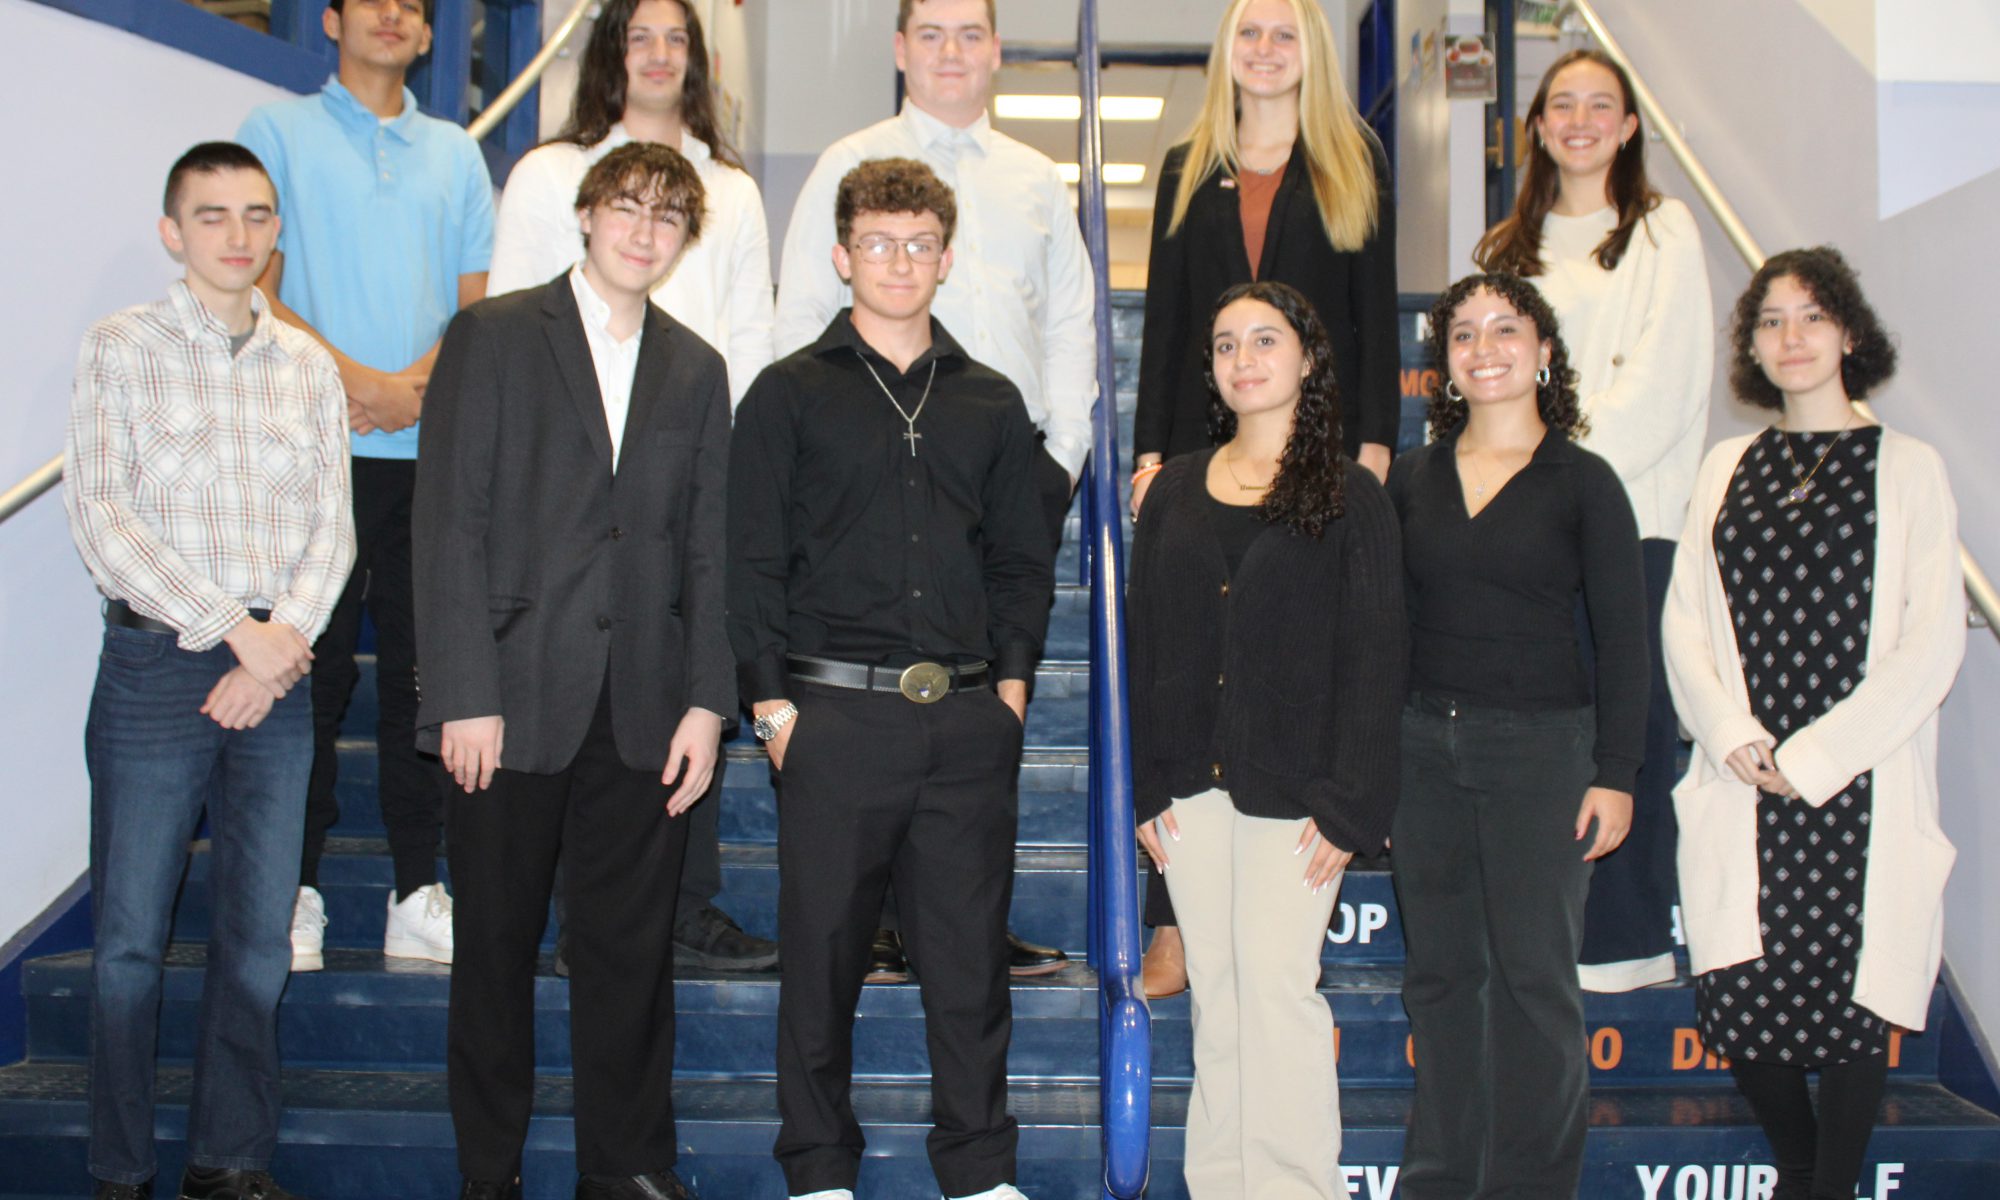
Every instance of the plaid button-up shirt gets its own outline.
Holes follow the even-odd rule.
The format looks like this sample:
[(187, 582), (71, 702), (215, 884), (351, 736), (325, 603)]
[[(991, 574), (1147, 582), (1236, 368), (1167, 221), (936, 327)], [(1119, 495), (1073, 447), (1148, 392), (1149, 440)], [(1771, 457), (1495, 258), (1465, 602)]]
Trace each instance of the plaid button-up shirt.
[(211, 648), (254, 607), (271, 609), (271, 620), (291, 625), (310, 641), (320, 633), (343, 587), (354, 556), (345, 395), (332, 357), (315, 340), (272, 317), (260, 292), (253, 297), (254, 331), (240, 352), (233, 354), (228, 330), (178, 281), (165, 300), (112, 314), (89, 329), (81, 349), (65, 446), (65, 504), (74, 540), (100, 592), (180, 631), (178, 645), (193, 652)]

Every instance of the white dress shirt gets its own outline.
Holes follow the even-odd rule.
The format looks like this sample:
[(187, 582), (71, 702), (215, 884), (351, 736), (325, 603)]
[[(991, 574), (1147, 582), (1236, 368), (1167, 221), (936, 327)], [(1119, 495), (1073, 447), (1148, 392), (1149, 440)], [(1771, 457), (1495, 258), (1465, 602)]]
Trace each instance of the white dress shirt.
[(643, 325), (626, 338), (620, 340), (610, 330), (611, 309), (588, 282), (579, 266), (570, 269), (569, 279), (581, 313), (583, 327), (592, 358), (607, 423), (612, 450), (612, 469), (616, 472), (629, 409), (642, 337)]
[(864, 160), (900, 156), (925, 161), (954, 192), (958, 212), (953, 265), (931, 311), (973, 358), (1001, 372), (1020, 389), (1032, 422), (1046, 435), (1046, 452), (1076, 477), (1091, 445), (1091, 407), (1095, 399), (1094, 277), (1066, 185), (1047, 156), (991, 128), (984, 114), (970, 127), (958, 130), (907, 102), (899, 115), (841, 139), (823, 152), (799, 196), (786, 237), (780, 273), (776, 343), (781, 356), (814, 343), (852, 295), (831, 262), (836, 194), (843, 175)]
[[(707, 196), (703, 232), (653, 294), (654, 302), (725, 356), (732, 409), (759, 372), (773, 360), (772, 334), (773, 304), (767, 224), (760, 192), (749, 174), (714, 159), (706, 142), (684, 133), (679, 150), (697, 170)], [(574, 202), (588, 169), (611, 150), (634, 140), (620, 123), (599, 144), (587, 148), (564, 142), (542, 145), (521, 159), (511, 172), (498, 209), (487, 294), (497, 295), (548, 282), (581, 260), (584, 250)]]

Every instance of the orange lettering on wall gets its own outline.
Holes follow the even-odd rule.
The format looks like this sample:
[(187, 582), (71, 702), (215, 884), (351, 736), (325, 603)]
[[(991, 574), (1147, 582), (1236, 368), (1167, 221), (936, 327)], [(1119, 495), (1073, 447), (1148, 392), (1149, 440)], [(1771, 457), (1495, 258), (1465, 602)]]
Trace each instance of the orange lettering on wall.
[(1900, 1055), (1902, 1043), (1902, 1031), (1893, 1029), (1890, 1033), (1888, 1053), (1888, 1067), (1892, 1069), (1900, 1066)]
[(1428, 398), (1438, 385), (1438, 376), (1436, 370), (1425, 368), (1405, 368), (1400, 373), (1401, 394), (1405, 397)]
[(1337, 1025), (1333, 1032), (1333, 1049), (1336, 1065), (1339, 1063), (1341, 1046), (1341, 1030)]
[(1671, 1062), (1672, 1070), (1679, 1071), (1692, 1070), (1700, 1064), (1702, 1056), (1702, 1047), (1696, 1030), (1689, 1028), (1677, 1028), (1674, 1032), (1673, 1048)]
[(1617, 1068), (1622, 1058), (1622, 1035), (1616, 1027), (1606, 1027), (1597, 1031), (1591, 1040), (1590, 1049), (1593, 1065), (1602, 1070), (1612, 1070)]
[(1414, 1040), (1413, 1035), (1406, 1037), (1406, 1047), (1405, 1045), (1406, 1060), (1411, 1067), (1415, 1068), (1414, 1047)]

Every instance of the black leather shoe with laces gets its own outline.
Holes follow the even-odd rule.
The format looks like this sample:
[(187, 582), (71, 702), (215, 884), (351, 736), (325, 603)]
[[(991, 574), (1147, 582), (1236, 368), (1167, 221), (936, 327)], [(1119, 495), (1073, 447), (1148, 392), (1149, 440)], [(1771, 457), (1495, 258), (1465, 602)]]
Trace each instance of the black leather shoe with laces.
[(1009, 971), (1013, 977), (1031, 977), (1052, 973), (1062, 968), (1068, 961), (1066, 953), (1059, 949), (1027, 942), (1009, 930), (1007, 935), (1009, 952)]
[(518, 1177), (510, 1181), (500, 1182), (464, 1179), (458, 1200), (522, 1200), (523, 1194), (521, 1181)]
[(903, 983), (910, 979), (911, 971), (898, 931), (883, 929), (877, 929), (872, 942), (868, 970), (864, 978), (864, 983)]
[(305, 1200), (279, 1186), (267, 1171), (207, 1169), (190, 1166), (183, 1174), (179, 1196), (181, 1200)]
[(771, 970), (777, 966), (780, 950), (775, 942), (748, 934), (727, 914), (712, 904), (677, 913), (673, 933), (674, 961), (677, 966), (695, 966), (710, 970), (751, 972)]
[(698, 1200), (697, 1196), (671, 1170), (629, 1177), (580, 1176), (575, 1193), (576, 1200)]
[(99, 1180), (95, 1182), (93, 1196), (94, 1200), (152, 1200), (152, 1185), (150, 1181), (134, 1184), (115, 1183)]

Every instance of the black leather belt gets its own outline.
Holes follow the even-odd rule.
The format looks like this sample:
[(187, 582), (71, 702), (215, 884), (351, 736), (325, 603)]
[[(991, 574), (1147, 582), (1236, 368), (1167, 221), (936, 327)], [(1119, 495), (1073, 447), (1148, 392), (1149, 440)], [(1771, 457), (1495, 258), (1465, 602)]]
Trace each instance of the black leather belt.
[[(107, 625), (179, 637), (180, 631), (171, 625), (138, 613), (122, 600), (110, 599), (105, 601), (103, 609), (104, 618)], [(249, 616), (260, 621), (269, 621), (270, 609), (248, 609)]]
[(933, 703), (953, 692), (987, 688), (991, 680), (990, 664), (983, 662), (956, 665), (922, 661), (902, 668), (849, 663), (809, 656), (789, 655), (787, 659), (790, 676), (802, 681), (836, 687), (879, 692), (896, 692), (917, 703)]

